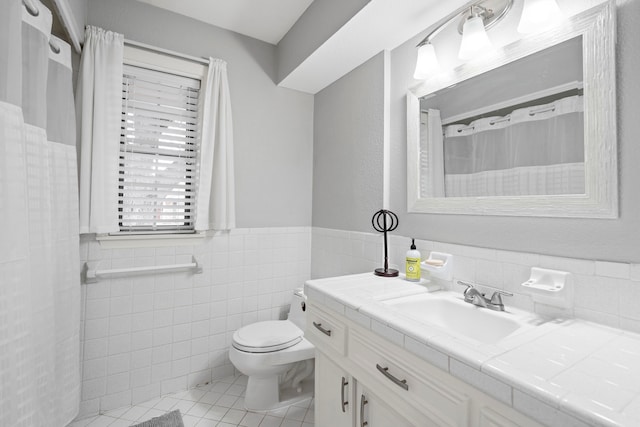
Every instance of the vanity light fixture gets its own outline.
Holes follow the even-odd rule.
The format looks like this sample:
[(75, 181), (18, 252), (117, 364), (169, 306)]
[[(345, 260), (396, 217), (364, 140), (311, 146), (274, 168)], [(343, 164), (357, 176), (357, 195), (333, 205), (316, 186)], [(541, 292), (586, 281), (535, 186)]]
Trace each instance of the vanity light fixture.
[(485, 31), (492, 27), (504, 18), (513, 5), (514, 0), (480, 0), (470, 5), (458, 9), (448, 16), (418, 44), (418, 58), (414, 75), (414, 79), (425, 79), (439, 70), (438, 60), (431, 40), (453, 21), (459, 18), (458, 33), (462, 35), (462, 40), (459, 53), (461, 59), (468, 60), (491, 49), (491, 43)]
[[(458, 9), (446, 17), (417, 45), (418, 51), (418, 56), (414, 74), (414, 78), (420, 80), (426, 79), (440, 70), (439, 62), (431, 40), (453, 21), (458, 20), (458, 32), (462, 37), (458, 57), (463, 60), (469, 60), (488, 52), (493, 48), (486, 31), (502, 20), (512, 8), (514, 0), (479, 0), (471, 4)], [(564, 17), (555, 0), (524, 0), (523, 12), (517, 29), (521, 34), (540, 30), (558, 24)]]
[(483, 18), (480, 13), (474, 11), (473, 5), (470, 9), (471, 16), (464, 22), (463, 27), (462, 39), (458, 56), (460, 59), (467, 60), (475, 58), (492, 49), (492, 45), (486, 32)]
[(418, 46), (418, 57), (414, 74), (414, 79), (427, 79), (430, 75), (434, 74), (440, 70), (440, 65), (433, 45), (428, 40), (426, 43)]
[(564, 19), (564, 16), (555, 0), (524, 0), (523, 12), (518, 26), (517, 31), (524, 34), (539, 31), (554, 26)]

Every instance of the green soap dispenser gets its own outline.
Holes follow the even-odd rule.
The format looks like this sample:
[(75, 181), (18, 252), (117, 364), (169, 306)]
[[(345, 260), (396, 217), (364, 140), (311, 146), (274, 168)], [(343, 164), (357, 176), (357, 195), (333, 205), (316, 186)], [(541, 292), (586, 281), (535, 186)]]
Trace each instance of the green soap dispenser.
[(411, 281), (419, 282), (421, 277), (421, 271), (420, 267), (421, 263), (421, 256), (420, 252), (416, 248), (415, 243), (415, 239), (412, 238), (412, 243), (409, 250), (406, 254), (406, 280)]

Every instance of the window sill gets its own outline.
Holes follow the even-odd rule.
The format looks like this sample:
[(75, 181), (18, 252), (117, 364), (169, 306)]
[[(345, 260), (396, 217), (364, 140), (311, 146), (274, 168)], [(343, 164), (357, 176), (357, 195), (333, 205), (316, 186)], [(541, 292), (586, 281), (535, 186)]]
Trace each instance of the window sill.
[(154, 247), (183, 246), (193, 245), (202, 243), (208, 234), (205, 231), (192, 234), (164, 234), (116, 235), (99, 234), (95, 236), (101, 247), (106, 249), (129, 248)]

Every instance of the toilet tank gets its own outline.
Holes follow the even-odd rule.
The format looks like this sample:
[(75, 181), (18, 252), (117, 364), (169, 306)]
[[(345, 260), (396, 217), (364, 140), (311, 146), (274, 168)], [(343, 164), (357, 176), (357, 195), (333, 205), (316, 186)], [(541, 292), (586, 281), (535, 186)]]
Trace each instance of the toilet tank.
[(306, 298), (303, 292), (303, 288), (297, 288), (294, 292), (291, 301), (289, 313), (287, 319), (291, 321), (303, 331), (305, 330), (306, 324)]

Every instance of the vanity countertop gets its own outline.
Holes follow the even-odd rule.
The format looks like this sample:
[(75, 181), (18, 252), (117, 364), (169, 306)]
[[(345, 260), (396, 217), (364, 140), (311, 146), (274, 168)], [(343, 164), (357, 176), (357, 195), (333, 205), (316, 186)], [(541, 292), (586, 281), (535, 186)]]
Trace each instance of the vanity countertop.
[(412, 319), (382, 302), (384, 300), (428, 292), (426, 287), (400, 278), (383, 278), (370, 273), (361, 274), (306, 281), (305, 292), (310, 301), (321, 304), (352, 320), (543, 424), (553, 426), (640, 426), (640, 335), (630, 332), (576, 319), (544, 319), (531, 315), (534, 326), (490, 345), (450, 333), (445, 329)]

